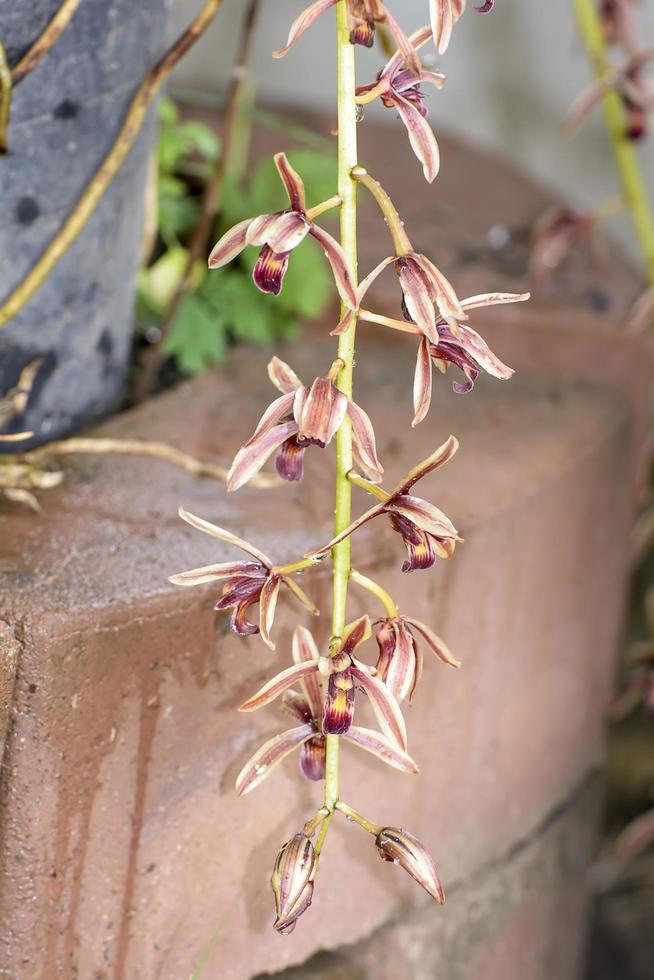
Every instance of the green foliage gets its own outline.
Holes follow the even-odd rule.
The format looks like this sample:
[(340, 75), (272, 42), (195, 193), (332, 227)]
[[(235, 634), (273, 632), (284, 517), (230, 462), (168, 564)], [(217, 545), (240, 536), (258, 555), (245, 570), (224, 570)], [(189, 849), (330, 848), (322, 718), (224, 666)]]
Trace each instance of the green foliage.
[[(250, 278), (259, 250), (246, 248), (240, 259), (224, 269), (209, 272), (202, 261), (194, 272), (192, 288), (181, 305), (162, 349), (174, 358), (181, 373), (194, 374), (223, 359), (229, 346), (235, 342), (266, 344), (280, 337), (290, 337), (298, 330), (298, 320), (317, 318), (324, 310), (331, 296), (331, 276), (320, 247), (310, 237), (293, 251), (281, 294), (277, 297), (260, 293)], [(160, 102), (159, 169), (158, 197), (160, 246), (153, 261), (139, 273), (137, 315), (142, 329), (154, 328), (163, 319), (185, 268), (189, 242), (199, 214), (202, 189), (220, 150), (214, 134), (200, 122), (180, 122), (177, 108), (170, 98)], [(215, 229), (214, 241), (233, 224), (253, 215), (282, 210), (289, 204), (272, 159), (259, 163), (246, 185), (226, 179), (220, 216)], [(301, 148), (288, 156), (307, 184), (309, 206), (334, 195), (337, 173), (335, 160), (323, 153)]]

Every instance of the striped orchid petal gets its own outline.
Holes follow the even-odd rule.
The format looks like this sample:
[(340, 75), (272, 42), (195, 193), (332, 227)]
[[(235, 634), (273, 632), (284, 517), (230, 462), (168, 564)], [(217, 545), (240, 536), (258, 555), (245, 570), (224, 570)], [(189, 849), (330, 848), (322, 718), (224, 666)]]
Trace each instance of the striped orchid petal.
[[(292, 642), (292, 656), (295, 664), (310, 663), (317, 663), (319, 659), (319, 652), (312, 634), (305, 626), (298, 626), (294, 632)], [(320, 719), (322, 712), (322, 699), (319, 679), (317, 673), (309, 673), (302, 679), (301, 684), (313, 718)]]
[(417, 482), (453, 458), (459, 448), (459, 443), (455, 436), (450, 435), (446, 441), (434, 451), (435, 452), (415, 466), (409, 472), (400, 482), (392, 493), (392, 497), (407, 493), (413, 486)]
[(495, 378), (506, 380), (512, 377), (514, 370), (502, 362), (490, 349), (482, 337), (475, 331), (463, 324), (459, 324), (458, 328), (459, 336), (448, 337), (448, 342), (457, 346), (470, 356), (481, 369)]
[(349, 404), (347, 396), (338, 390), (331, 378), (317, 378), (310, 387), (299, 389), (295, 392), (293, 410), (298, 429), (298, 436), (301, 442), (318, 445), (324, 448), (330, 442), (341, 425)]
[(297, 423), (291, 421), (277, 425), (254, 438), (237, 452), (229, 471), (227, 483), (227, 492), (234, 492), (250, 480), (263, 466), (272, 454), (289, 438), (297, 433)]
[(282, 215), (282, 211), (273, 213), (264, 214), (251, 219), (246, 235), (246, 244), (250, 246), (260, 246), (267, 243), (268, 233)]
[(434, 297), (429, 280), (421, 266), (416, 260), (416, 256), (412, 254), (398, 259), (395, 266), (400, 283), (407, 312), (409, 316), (432, 342), (437, 343), (439, 338), (436, 323), (436, 315), (434, 305)]
[(496, 292), (475, 295), (462, 300), (461, 305), (466, 311), (470, 309), (528, 301), (531, 294), (527, 292), (519, 294)]
[(410, 695), (415, 686), (416, 653), (414, 640), (410, 630), (402, 619), (398, 619), (394, 624), (395, 643), (393, 653), (383, 675), (384, 683), (400, 705)]
[(384, 470), (377, 456), (375, 435), (371, 420), (365, 411), (350, 400), (347, 404), (347, 411), (352, 425), (353, 447), (357, 463), (374, 483), (381, 480)]
[(410, 756), (388, 740), (384, 735), (371, 729), (355, 726), (351, 726), (343, 736), (349, 741), (375, 756), (388, 765), (405, 773), (418, 774), (419, 768)]
[(439, 636), (425, 624), (409, 617), (405, 617), (407, 623), (421, 635), (433, 653), (444, 663), (454, 668), (461, 668), (461, 662), (455, 658), (447, 646)]
[(306, 558), (317, 558), (327, 553), (337, 544), (344, 540), (366, 523), (384, 513), (384, 504), (379, 504), (369, 510), (351, 524), (342, 532), (337, 535), (327, 544), (306, 554)]
[(371, 625), (369, 615), (364, 615), (346, 626), (343, 635), (340, 649), (340, 653), (351, 655), (360, 645), (371, 637)]
[(299, 175), (291, 165), (285, 153), (281, 152), (274, 155), (274, 162), (287, 193), (291, 207), (295, 211), (302, 211), (306, 210), (306, 199), (304, 183)]
[(439, 508), (427, 501), (411, 495), (404, 494), (386, 505), (387, 512), (399, 514), (427, 533), (437, 536), (458, 539), (458, 533), (451, 521)]
[(244, 445), (250, 445), (260, 437), (282, 421), (290, 421), (294, 397), (294, 392), (290, 392), (274, 400), (266, 410), (260, 420), (252, 436)]
[(268, 647), (274, 651), (275, 645), (271, 638), (270, 633), (273, 624), (281, 581), (279, 576), (275, 575), (271, 575), (267, 579), (261, 591), (259, 600), (260, 606), (260, 622), (259, 626), (261, 637)]
[(246, 541), (238, 537), (230, 532), (211, 523), (187, 511), (181, 506), (178, 511), (179, 516), (187, 523), (198, 530), (203, 532), (224, 542), (235, 546), (249, 554), (268, 568), (272, 567), (272, 562), (260, 551)]
[(318, 670), (318, 662), (296, 664), (282, 671), (265, 684), (257, 693), (243, 703), (238, 710), (242, 712), (248, 712), (256, 710), (270, 703), (285, 691), (302, 678)]
[(335, 5), (336, 0), (317, 0), (312, 4), (299, 14), (291, 26), (286, 45), (272, 52), (273, 58), (282, 58), (288, 51), (314, 23), (319, 17), (331, 7)]
[(424, 254), (413, 253), (414, 259), (431, 283), (433, 290), (433, 299), (443, 319), (447, 321), (456, 320), (467, 320), (467, 315), (458, 298), (453, 286), (443, 274)]
[(382, 682), (368, 673), (364, 666), (354, 661), (351, 669), (353, 675), (367, 695), (378, 723), (391, 742), (403, 751), (407, 750), (407, 736), (406, 727), (399, 704), (395, 698)]
[(210, 269), (216, 269), (227, 264), (243, 251), (247, 243), (247, 233), (253, 219), (247, 219), (237, 224), (223, 235), (213, 248), (208, 259), (208, 265)]
[(263, 744), (244, 765), (236, 779), (235, 788), (237, 795), (243, 796), (249, 793), (262, 783), (282, 761), (296, 749), (315, 735), (315, 729), (309, 723), (277, 735)]
[(323, 229), (313, 223), (310, 229), (309, 233), (319, 242), (332, 269), (336, 286), (343, 303), (353, 310), (357, 308), (357, 297), (352, 275), (345, 253), (339, 243)]
[(194, 586), (232, 577), (232, 576), (257, 578), (261, 576), (262, 567), (259, 563), (240, 561), (235, 562), (214, 564), (190, 570), (170, 576), (169, 580), (172, 584), (184, 586)]
[(435, 44), (439, 54), (443, 54), (448, 48), (451, 38), (453, 28), (465, 9), (465, 0), (430, 0), (430, 11), (431, 27)]
[(409, 136), (409, 141), (415, 155), (422, 165), (425, 178), (428, 183), (432, 183), (438, 174), (440, 167), (440, 155), (437, 141), (431, 127), (417, 107), (408, 99), (396, 92), (392, 97), (392, 101), (396, 108)]
[(416, 426), (426, 417), (431, 403), (432, 391), (432, 359), (427, 338), (423, 336), (420, 342), (417, 357), (413, 391), (414, 415), (412, 427)]
[[(266, 232), (264, 240), (276, 254), (283, 254), (289, 252), (300, 244), (309, 232), (310, 226), (301, 213), (290, 211), (279, 216)], [(260, 242), (256, 244), (264, 244)]]
[(288, 364), (275, 355), (268, 364), (268, 375), (273, 385), (283, 394), (288, 394), (294, 392), (303, 386), (301, 381)]

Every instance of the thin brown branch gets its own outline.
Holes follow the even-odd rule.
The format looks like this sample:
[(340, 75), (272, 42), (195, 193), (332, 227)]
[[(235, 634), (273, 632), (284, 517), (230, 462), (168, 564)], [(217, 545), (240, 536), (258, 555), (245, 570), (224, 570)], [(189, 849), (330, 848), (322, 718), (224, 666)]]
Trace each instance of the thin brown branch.
[(142, 84), (131, 104), (120, 132), (114, 145), (80, 198), (72, 212), (59, 232), (26, 276), (0, 307), (0, 328), (12, 319), (38, 289), (81, 232), (131, 148), (139, 132), (149, 107), (162, 83), (174, 67), (204, 32), (216, 15), (222, 4), (222, 0), (206, 0), (199, 14), (183, 34), (179, 37), (151, 70)]
[[(133, 439), (87, 438), (81, 437), (52, 442), (46, 445), (30, 451), (21, 457), (25, 462), (34, 463), (44, 461), (50, 458), (65, 455), (101, 455), (112, 454), (149, 457), (160, 459), (180, 467), (191, 475), (211, 477), (223, 481), (227, 479), (227, 469), (213, 464), (201, 461), (182, 451), (163, 442)], [(250, 481), (262, 489), (279, 485), (279, 480), (275, 475), (259, 474), (258, 479)]]
[(250, 0), (243, 24), (238, 51), (234, 63), (223, 122), (222, 147), (212, 175), (205, 187), (199, 219), (190, 244), (186, 266), (162, 322), (158, 341), (144, 354), (142, 367), (135, 390), (134, 398), (137, 403), (147, 396), (153, 384), (162, 361), (162, 346), (171, 328), (183, 300), (188, 293), (193, 279), (193, 272), (197, 262), (204, 257), (216, 216), (220, 208), (225, 176), (229, 171), (232, 148), (237, 127), (242, 91), (247, 78), (247, 68), (256, 22), (261, 0)]
[(11, 71), (13, 84), (17, 85), (28, 73), (32, 71), (56, 42), (73, 17), (81, 0), (62, 0), (61, 5), (41, 34), (19, 62), (14, 67)]

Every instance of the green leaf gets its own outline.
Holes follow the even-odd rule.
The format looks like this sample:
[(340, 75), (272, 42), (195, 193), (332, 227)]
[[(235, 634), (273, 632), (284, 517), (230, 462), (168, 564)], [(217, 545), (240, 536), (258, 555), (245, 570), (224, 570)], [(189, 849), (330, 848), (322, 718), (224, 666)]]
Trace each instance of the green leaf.
[(209, 161), (216, 161), (219, 151), (219, 141), (217, 135), (206, 125), (198, 121), (190, 120), (183, 125), (180, 130), (186, 141), (186, 155), (195, 151)]
[(171, 330), (163, 345), (163, 350), (174, 357), (181, 372), (192, 375), (200, 372), (211, 365), (223, 359), (226, 351), (226, 341), (224, 325), (220, 318), (216, 316), (215, 309), (203, 301), (199, 293), (188, 295), (183, 301), (179, 311), (173, 322)]
[(181, 247), (174, 247), (165, 252), (150, 266), (140, 270), (138, 278), (140, 295), (147, 304), (148, 308), (162, 315), (173, 297), (186, 266), (188, 255), (187, 250)]
[(318, 243), (308, 238), (292, 252), (281, 292), (276, 301), (283, 310), (304, 319), (315, 319), (323, 313), (330, 300), (333, 282), (330, 268)]
[(173, 99), (168, 96), (164, 95), (159, 98), (158, 107), (159, 118), (162, 125), (173, 125), (178, 121), (179, 113), (177, 106)]

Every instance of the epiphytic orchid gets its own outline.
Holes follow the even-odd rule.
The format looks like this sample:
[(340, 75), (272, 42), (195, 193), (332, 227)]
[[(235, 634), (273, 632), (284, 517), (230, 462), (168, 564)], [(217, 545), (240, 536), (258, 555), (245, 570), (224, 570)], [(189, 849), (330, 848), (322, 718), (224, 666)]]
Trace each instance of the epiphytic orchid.
[[(318, 558), (368, 522), (383, 514), (388, 514), (393, 529), (402, 536), (408, 553), (408, 558), (401, 567), (403, 572), (432, 567), (438, 557), (446, 559), (452, 556), (459, 537), (456, 529), (448, 517), (431, 503), (409, 494), (415, 483), (451, 459), (458, 449), (458, 442), (454, 436), (450, 436), (447, 441), (430, 456), (411, 470), (390, 494), (372, 484), (366, 487), (380, 499), (380, 503), (366, 512), (324, 546), (310, 553), (307, 558)], [(352, 482), (367, 483), (356, 476)]]
[[(223, 591), (214, 608), (218, 611), (232, 608), (231, 629), (241, 636), (253, 635), (260, 632), (263, 640), (272, 649), (276, 648), (269, 634), (273, 624), (280, 587), (282, 583), (289, 589), (307, 610), (317, 616), (318, 610), (291, 576), (279, 571), (260, 550), (226, 530), (188, 512), (181, 506), (178, 515), (193, 527), (228, 544), (235, 546), (250, 556), (249, 560), (212, 564), (173, 575), (169, 579), (174, 585), (193, 586), (224, 580)], [(258, 603), (260, 608), (258, 625), (249, 622), (247, 617), (250, 607)]]
[(356, 659), (353, 654), (355, 649), (372, 635), (369, 616), (363, 616), (345, 629), (338, 653), (329, 657), (309, 660), (295, 664), (276, 675), (255, 694), (240, 706), (239, 710), (243, 712), (254, 711), (270, 703), (302, 679), (317, 672), (324, 673), (329, 677), (327, 698), (322, 712), (322, 730), (324, 734), (342, 734), (351, 727), (354, 709), (355, 683), (367, 694), (378, 723), (391, 745), (405, 753), (407, 746), (406, 727), (397, 701), (386, 687), (375, 675), (375, 671)]
[[(415, 70), (419, 70), (420, 62), (414, 47), (396, 20), (386, 9), (382, 0), (347, 0), (351, 43), (372, 47), (377, 23), (387, 25), (397, 44), (403, 60)], [(273, 57), (281, 59), (321, 15), (336, 4), (337, 0), (317, 0), (298, 15), (291, 26), (286, 45), (273, 53)]]
[[(413, 151), (421, 163), (426, 180), (431, 183), (438, 174), (440, 163), (438, 145), (433, 132), (426, 120), (427, 110), (424, 101), (425, 97), (420, 87), (422, 82), (428, 82), (440, 89), (445, 81), (445, 76), (439, 73), (404, 66), (403, 52), (398, 50), (379, 74), (376, 82), (357, 87), (357, 103), (364, 106), (379, 97), (385, 107), (395, 109), (406, 128)], [(423, 28), (412, 35), (410, 41), (417, 51), (430, 37), (430, 28)]]
[(309, 234), (319, 242), (332, 269), (336, 286), (345, 306), (352, 306), (355, 302), (355, 292), (351, 273), (343, 250), (339, 243), (312, 220), (312, 210), (307, 210), (304, 183), (292, 166), (284, 153), (277, 153), (273, 159), (288, 196), (291, 207), (283, 211), (262, 215), (240, 222), (222, 236), (212, 250), (208, 262), (210, 269), (222, 267), (240, 254), (247, 245), (263, 246), (253, 271), (253, 280), (261, 291), (277, 295), (281, 290), (291, 251)]
[[(272, 454), (276, 453), (276, 467), (280, 476), (287, 481), (300, 481), (303, 475), (303, 459), (307, 447), (313, 444), (323, 448), (330, 443), (347, 413), (352, 425), (354, 452), (357, 462), (371, 479), (380, 480), (383, 469), (377, 457), (374, 431), (368, 414), (338, 390), (331, 376), (316, 379), (306, 388), (289, 366), (274, 356), (267, 367), (270, 379), (282, 394), (271, 404), (262, 417), (254, 433), (236, 455), (230, 469), (227, 486), (229, 491), (236, 491), (253, 477)], [(337, 371), (341, 362), (336, 362)]]
[(375, 622), (376, 630), (375, 636), (379, 649), (379, 656), (376, 666), (377, 673), (400, 704), (407, 698), (411, 699), (422, 675), (423, 663), (423, 655), (415, 634), (419, 634), (437, 658), (451, 667), (460, 668), (460, 662), (455, 659), (444, 642), (425, 624), (409, 617), (398, 616)]
[[(299, 726), (275, 736), (263, 744), (244, 765), (236, 780), (236, 793), (244, 796), (262, 783), (287, 756), (299, 748), (299, 765), (303, 776), (312, 781), (323, 780), (325, 771), (326, 741), (322, 726), (323, 703), (319, 679), (315, 672), (302, 677), (299, 682), (301, 693), (288, 689), (282, 697), (284, 709), (299, 722)], [(418, 768), (410, 756), (381, 733), (364, 727), (351, 726), (343, 736), (351, 743), (367, 751), (392, 767), (407, 773), (418, 773)], [(319, 653), (311, 632), (301, 625), (294, 631), (292, 656), (295, 664), (319, 661)]]

